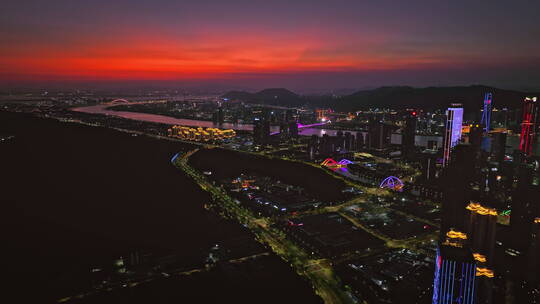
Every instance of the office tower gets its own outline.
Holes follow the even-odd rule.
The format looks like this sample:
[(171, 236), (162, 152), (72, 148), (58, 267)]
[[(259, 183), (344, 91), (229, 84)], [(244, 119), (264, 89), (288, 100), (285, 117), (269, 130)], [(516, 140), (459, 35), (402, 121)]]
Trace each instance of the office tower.
[(532, 155), (532, 151), (535, 135), (536, 129), (536, 123), (538, 111), (537, 97), (526, 97), (524, 101), (523, 112), (522, 124), (522, 128), (520, 138), (520, 145), (519, 147), (522, 152), (528, 156)]
[(441, 235), (443, 235), (452, 228), (456, 229), (460, 231), (464, 231), (465, 217), (465, 208), (470, 201), (471, 197), (470, 183), (475, 177), (474, 171), (475, 163), (473, 156), (474, 152), (471, 145), (460, 144), (454, 148), (451, 161), (447, 167), (443, 170), (441, 178), (442, 183), (441, 188), (443, 193), (442, 200), (442, 215)]
[(484, 100), (482, 116), (481, 123), (483, 127), (485, 132), (488, 133), (490, 130), (491, 117), (492, 107), (492, 94), (490, 93), (486, 93), (485, 96)]
[(472, 304), (476, 303), (476, 263), (471, 252), (467, 247), (463, 247), (440, 244), (437, 250), (435, 265), (435, 272), (433, 290), (433, 304)]
[(478, 262), (478, 259), (484, 258), (477, 254), (473, 254), (477, 262), (476, 277), (477, 284), (476, 299), (478, 304), (489, 304), (493, 303), (494, 279), (495, 274), (492, 269), (485, 266)]
[(345, 132), (345, 150), (348, 151), (356, 151), (356, 143), (355, 136), (353, 135), (349, 132)]
[(336, 137), (334, 139), (334, 143), (336, 150), (341, 151), (345, 148), (345, 139), (344, 134), (341, 130), (336, 133)]
[(414, 153), (415, 141), (415, 137), (417, 121), (417, 111), (411, 111), (407, 113), (405, 121), (405, 125), (402, 132), (402, 155), (406, 158), (411, 158)]
[(261, 116), (255, 118), (254, 121), (254, 126), (253, 133), (254, 143), (257, 144), (262, 145), (267, 144), (269, 143), (270, 135), (270, 123), (269, 118), (270, 118), (267, 111), (264, 111), (261, 118)]
[(222, 107), (220, 106), (218, 109), (217, 115), (217, 119), (219, 124), (223, 124), (224, 122), (224, 112)]
[(478, 262), (482, 262), (486, 265), (492, 265), (494, 258), (495, 232), (497, 219), (497, 213), (496, 209), (490, 207), (485, 204), (478, 202), (471, 201), (467, 207), (466, 207), (468, 215), (465, 231), (468, 237), (468, 242), (474, 254), (483, 258)]
[(356, 147), (357, 151), (358, 151), (364, 148), (365, 144), (365, 138), (362, 132), (357, 132), (356, 139)]
[(484, 130), (480, 124), (472, 124), (470, 126), (468, 138), (469, 138), (469, 143), (472, 145), (475, 152), (479, 152), (482, 144), (483, 130)]
[(500, 164), (504, 161), (506, 146), (507, 133), (499, 132), (501, 133), (494, 133), (493, 135), (492, 154), (491, 152), (492, 159)]
[(445, 134), (443, 146), (443, 166), (447, 166), (450, 160), (450, 155), (452, 148), (458, 144), (461, 138), (463, 115), (463, 107), (449, 107), (446, 113), (447, 116), (445, 130)]
[(421, 155), (421, 165), (422, 179), (426, 181), (430, 181), (435, 179), (436, 175), (436, 166), (437, 158), (435, 153), (432, 153), (428, 151), (424, 151)]
[(540, 195), (540, 187), (535, 175), (536, 173), (532, 164), (521, 163), (518, 169), (517, 178), (517, 186), (512, 196), (510, 224), (512, 233), (514, 237), (512, 239), (513, 247), (519, 251), (524, 251), (530, 246), (530, 237), (532, 229), (532, 222), (539, 209), (538, 202)]
[(324, 134), (320, 140), (320, 145), (319, 152), (321, 155), (328, 156), (334, 153), (335, 149), (334, 141), (328, 134)]
[(254, 122), (253, 135), (253, 140), (255, 144), (262, 144), (263, 132), (262, 123), (259, 118), (255, 118)]
[(390, 144), (391, 128), (390, 126), (378, 121), (371, 121), (368, 127), (368, 148), (371, 149), (381, 150), (386, 148)]

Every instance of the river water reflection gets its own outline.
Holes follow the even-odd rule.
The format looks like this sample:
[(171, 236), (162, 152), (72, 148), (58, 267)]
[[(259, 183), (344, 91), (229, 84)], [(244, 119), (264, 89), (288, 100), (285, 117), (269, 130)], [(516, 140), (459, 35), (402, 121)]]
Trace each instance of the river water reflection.
[[(231, 129), (245, 131), (252, 131), (254, 126), (253, 124), (234, 124), (230, 123), (216, 124), (212, 121), (208, 121), (189, 119), (176, 118), (168, 116), (153, 114), (136, 112), (122, 111), (115, 111), (110, 109), (111, 104), (100, 104), (100, 105), (80, 107), (71, 109), (74, 111), (93, 114), (100, 114), (113, 116), (142, 121), (175, 125), (209, 128), (214, 128)], [(277, 126), (271, 126), (271, 132), (279, 132), (279, 127)]]

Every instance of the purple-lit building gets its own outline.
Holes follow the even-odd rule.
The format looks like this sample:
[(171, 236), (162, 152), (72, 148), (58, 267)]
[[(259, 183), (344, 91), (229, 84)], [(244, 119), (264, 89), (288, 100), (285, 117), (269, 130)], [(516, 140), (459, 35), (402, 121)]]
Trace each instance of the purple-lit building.
[(451, 149), (458, 144), (461, 138), (462, 131), (463, 113), (463, 107), (450, 107), (447, 111), (447, 117), (443, 147), (443, 166), (447, 165), (450, 159)]

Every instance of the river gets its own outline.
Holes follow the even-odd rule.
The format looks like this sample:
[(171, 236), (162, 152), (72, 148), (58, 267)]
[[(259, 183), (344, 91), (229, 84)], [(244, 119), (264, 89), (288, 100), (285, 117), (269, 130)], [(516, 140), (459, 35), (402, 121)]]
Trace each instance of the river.
[[(250, 232), (235, 222), (224, 220), (201, 206), (210, 199), (191, 179), (170, 164), (170, 157), (180, 151), (191, 149), (191, 145), (128, 134), (109, 129), (43, 119), (24, 114), (0, 112), (0, 131), (16, 137), (0, 144), (0, 167), (2, 171), (0, 230), (2, 245), (1, 259), (4, 278), (10, 282), (3, 288), (18, 297), (17, 303), (48, 303), (63, 297), (80, 293), (75, 291), (89, 284), (87, 275), (93, 267), (112, 264), (113, 259), (127, 255), (135, 250), (156, 255), (177, 255), (185, 265), (200, 265), (209, 248), (217, 243), (240, 240), (249, 244), (255, 242)], [(256, 270), (219, 271), (197, 277), (133, 288), (113, 298), (115, 303), (179, 303), (212, 303), (216, 302), (237, 303), (272, 303), (287, 302), (318, 303), (319, 298), (315, 296), (309, 284), (296, 275), (288, 265), (278, 259), (260, 260)], [(85, 299), (85, 303), (114, 302), (100, 297)]]
[[(98, 104), (100, 105), (72, 108), (71, 110), (84, 113), (110, 115), (130, 119), (150, 122), (174, 125), (179, 125), (195, 127), (231, 129), (245, 131), (253, 131), (253, 124), (234, 124), (230, 123), (216, 124), (211, 121), (207, 121), (177, 118), (161, 115), (145, 113), (124, 111), (115, 111), (108, 108), (114, 105), (108, 104)], [(271, 126), (271, 132), (279, 132), (279, 126)], [(123, 103), (127, 105), (131, 103)]]

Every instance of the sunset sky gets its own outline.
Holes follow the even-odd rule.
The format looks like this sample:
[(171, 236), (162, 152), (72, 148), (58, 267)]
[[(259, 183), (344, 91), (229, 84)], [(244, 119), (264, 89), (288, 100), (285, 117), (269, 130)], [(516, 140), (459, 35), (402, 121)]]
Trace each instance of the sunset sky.
[(8, 84), (29, 82), (90, 81), (177, 81), (181, 83), (202, 83), (252, 87), (285, 86), (296, 88), (336, 88), (402, 84), (416, 86), (470, 84), (477, 83), (513, 88), (540, 88), (540, 24), (539, 19), (540, 1), (389, 1), (333, 0), (283, 1), (279, 0), (263, 1), (181, 1), (161, 0), (147, 1), (133, 0), (53, 1), (6, 0), (0, 6), (0, 83)]

